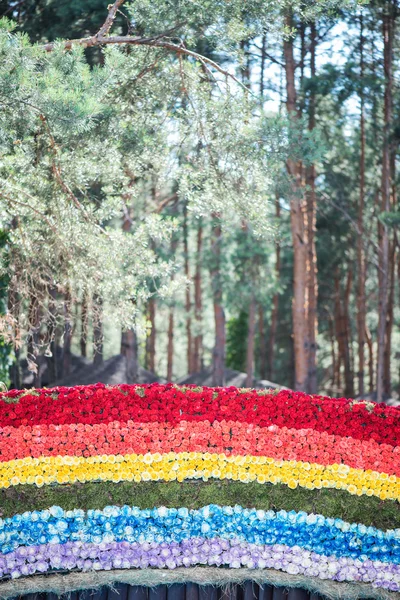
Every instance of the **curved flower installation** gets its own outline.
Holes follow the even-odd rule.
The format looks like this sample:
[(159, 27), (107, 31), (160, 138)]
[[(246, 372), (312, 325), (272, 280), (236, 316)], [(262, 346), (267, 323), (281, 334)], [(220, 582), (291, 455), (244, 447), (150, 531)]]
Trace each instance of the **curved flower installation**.
[[(231, 388), (180, 388), (174, 385), (122, 386), (109, 387), (101, 385), (8, 393), (0, 395), (0, 498), (8, 490), (100, 482), (93, 485), (123, 482), (169, 482), (227, 480), (263, 486), (283, 483), (289, 496), (297, 488), (317, 491), (323, 488), (351, 495), (376, 497), (381, 501), (397, 503), (400, 496), (400, 411), (395, 408), (284, 391), (277, 394)], [(274, 568), (287, 573), (340, 581), (367, 582), (376, 587), (398, 592), (400, 586), (400, 529), (383, 530), (364, 524), (358, 524), (301, 511), (274, 511), (213, 504), (196, 510), (186, 507), (141, 509), (130, 506), (105, 506), (103, 510), (65, 510), (58, 505), (39, 512), (27, 502), (27, 511), (0, 520), (0, 577), (8, 578), (69, 569), (89, 570), (147, 568), (170, 568), (200, 565), (258, 569)]]

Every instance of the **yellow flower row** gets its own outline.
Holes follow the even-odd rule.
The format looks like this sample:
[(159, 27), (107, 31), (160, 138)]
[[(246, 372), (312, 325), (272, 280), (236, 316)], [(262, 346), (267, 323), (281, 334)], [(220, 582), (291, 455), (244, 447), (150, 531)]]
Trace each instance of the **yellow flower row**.
[(62, 484), (93, 481), (109, 481), (113, 482), (128, 481), (182, 481), (188, 479), (229, 479), (244, 482), (256, 481), (260, 483), (283, 483), (293, 489), (299, 486), (310, 489), (333, 488), (347, 490), (350, 494), (376, 496), (382, 499), (400, 499), (400, 479), (395, 476), (370, 470), (355, 469), (348, 466), (335, 464), (326, 466), (294, 460), (284, 461), (262, 456), (227, 456), (220, 454), (189, 452), (176, 453), (172, 452), (166, 454), (124, 455), (104, 455), (92, 457), (59, 456), (53, 457), (27, 458), (0, 463), (0, 489), (21, 484), (35, 485), (40, 487), (46, 484)]

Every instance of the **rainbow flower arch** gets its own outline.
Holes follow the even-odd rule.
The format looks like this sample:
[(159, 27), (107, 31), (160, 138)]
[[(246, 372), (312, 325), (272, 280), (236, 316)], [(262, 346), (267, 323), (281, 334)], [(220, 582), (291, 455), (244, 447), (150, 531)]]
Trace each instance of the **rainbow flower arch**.
[(259, 582), (301, 586), (334, 597), (396, 597), (400, 587), (400, 411), (394, 407), (292, 392), (150, 384), (109, 386), (100, 385), (7, 392), (0, 395), (0, 597), (10, 597), (18, 591), (57, 590), (54, 582), (64, 578), (64, 589), (118, 581), (149, 583), (198, 580), (217, 583), (252, 579)]

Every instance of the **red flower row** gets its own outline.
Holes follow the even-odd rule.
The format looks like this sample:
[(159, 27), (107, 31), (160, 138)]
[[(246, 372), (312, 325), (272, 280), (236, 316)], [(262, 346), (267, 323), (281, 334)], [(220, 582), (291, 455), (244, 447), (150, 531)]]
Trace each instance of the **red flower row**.
[(42, 456), (79, 456), (114, 455), (180, 452), (207, 452), (216, 454), (265, 456), (278, 460), (293, 460), (327, 465), (334, 464), (344, 464), (357, 469), (372, 470), (400, 476), (400, 446), (395, 447), (385, 444), (378, 445), (374, 440), (364, 441), (322, 433), (314, 430), (280, 428), (275, 425), (264, 428), (235, 421), (195, 422), (181, 421), (176, 427), (166, 423), (137, 423), (130, 421), (123, 423), (117, 421), (106, 424), (85, 425), (81, 424), (23, 426), (16, 428), (8, 426), (0, 429), (0, 462), (29, 457), (38, 458)]
[(144, 386), (121, 385), (112, 387), (101, 384), (90, 386), (78, 386), (74, 388), (59, 388), (38, 390), (32, 393), (13, 391), (0, 395), (0, 426), (10, 425), (16, 427), (23, 425), (81, 423), (86, 424), (109, 423), (117, 419), (121, 422), (132, 420), (138, 422), (166, 422), (177, 424), (183, 419), (187, 421), (212, 421), (234, 420), (266, 427), (273, 425), (298, 429), (306, 428), (341, 436), (348, 436), (362, 440), (371, 440), (396, 446), (400, 439), (400, 410), (380, 404), (357, 403), (343, 398), (336, 399), (283, 390), (278, 393), (266, 393), (255, 390), (244, 391), (236, 388), (179, 388), (172, 384), (152, 384)]

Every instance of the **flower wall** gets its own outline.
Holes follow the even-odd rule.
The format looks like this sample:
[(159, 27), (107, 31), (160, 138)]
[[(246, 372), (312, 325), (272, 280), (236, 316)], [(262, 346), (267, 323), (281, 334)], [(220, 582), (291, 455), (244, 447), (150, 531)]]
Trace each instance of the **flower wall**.
[[(202, 388), (161, 385), (108, 387), (100, 384), (93, 386), (7, 393), (0, 396), (0, 508), (4, 518), (0, 520), (0, 578), (12, 578), (61, 570), (97, 570), (205, 566), (278, 570), (288, 574), (350, 582), (365, 582), (394, 592), (400, 588), (400, 445), (400, 410), (391, 407), (284, 391), (278, 393), (230, 388)], [(184, 506), (176, 495), (177, 486), (188, 490)], [(345, 520), (347, 507), (355, 507), (356, 521)], [(118, 504), (109, 505), (115, 489), (119, 489)], [(226, 497), (234, 491), (236, 503), (227, 504)], [(206, 490), (210, 502), (198, 506)], [(144, 484), (149, 498), (160, 498), (147, 506)], [(292, 503), (296, 509), (286, 510), (287, 503)], [(249, 500), (246, 488), (254, 491)], [(280, 497), (270, 492), (280, 490)], [(134, 505), (140, 496), (141, 506)]]

